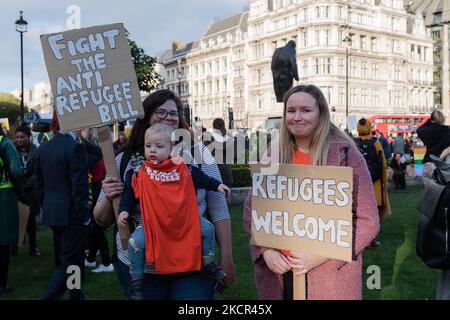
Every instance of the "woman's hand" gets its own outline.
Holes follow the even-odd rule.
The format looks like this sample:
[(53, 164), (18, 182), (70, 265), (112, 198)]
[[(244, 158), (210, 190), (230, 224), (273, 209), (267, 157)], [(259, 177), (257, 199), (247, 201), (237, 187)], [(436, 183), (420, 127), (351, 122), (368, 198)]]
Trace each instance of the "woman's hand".
[(102, 187), (104, 191), (105, 195), (106, 198), (111, 201), (114, 198), (122, 194), (124, 187), (124, 185), (120, 179), (114, 177), (106, 176), (104, 180), (102, 182)]
[(228, 288), (235, 280), (235, 278), (234, 265), (231, 257), (230, 257), (226, 259), (220, 259), (218, 263), (223, 269), (226, 274), (225, 278), (221, 280), (225, 288)]
[(277, 250), (272, 249), (268, 249), (263, 253), (263, 257), (269, 269), (273, 272), (281, 275), (287, 272), (292, 268), (289, 263), (289, 260), (282, 253)]
[(294, 270), (294, 275), (303, 275), (329, 260), (329, 258), (319, 256), (306, 253), (295, 252), (291, 252), (291, 256), (287, 257), (289, 264)]

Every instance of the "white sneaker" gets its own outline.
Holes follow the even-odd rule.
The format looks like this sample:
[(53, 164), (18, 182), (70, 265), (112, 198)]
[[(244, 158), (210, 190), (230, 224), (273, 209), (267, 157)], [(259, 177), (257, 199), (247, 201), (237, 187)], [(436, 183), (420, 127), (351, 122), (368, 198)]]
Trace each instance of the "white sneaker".
[(114, 270), (114, 268), (112, 264), (107, 265), (109, 266), (103, 266), (105, 265), (101, 264), (95, 269), (91, 271), (94, 273), (109, 272), (113, 272)]
[(92, 268), (96, 268), (96, 266), (97, 266), (95, 261), (93, 262), (88, 262), (86, 259), (85, 261), (85, 267)]

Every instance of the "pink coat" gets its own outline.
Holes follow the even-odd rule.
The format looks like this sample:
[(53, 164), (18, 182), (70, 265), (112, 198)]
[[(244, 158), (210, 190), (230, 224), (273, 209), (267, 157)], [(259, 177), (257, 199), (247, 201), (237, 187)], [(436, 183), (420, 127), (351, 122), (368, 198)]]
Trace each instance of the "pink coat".
[[(353, 167), (353, 203), (352, 207), (353, 217), (353, 262), (349, 263), (337, 260), (330, 260), (307, 273), (307, 300), (329, 300), (342, 299), (347, 300), (362, 299), (362, 252), (371, 242), (379, 232), (379, 216), (374, 192), (368, 168), (362, 155), (355, 145), (345, 141), (331, 141), (327, 164), (331, 166), (345, 166), (345, 148), (348, 148), (347, 166)], [(262, 256), (264, 248), (250, 245), (251, 256), (254, 267), (258, 299), (283, 300), (283, 277), (274, 273), (268, 268)], [(251, 191), (244, 205), (244, 228), (250, 238), (251, 220)]]

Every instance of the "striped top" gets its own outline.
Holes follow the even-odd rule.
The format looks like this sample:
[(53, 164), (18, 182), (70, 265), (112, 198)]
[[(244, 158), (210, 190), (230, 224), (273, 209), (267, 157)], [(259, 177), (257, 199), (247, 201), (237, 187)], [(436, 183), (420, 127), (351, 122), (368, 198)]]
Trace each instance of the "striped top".
[[(221, 192), (207, 191), (203, 189), (198, 189), (197, 194), (197, 203), (200, 216), (204, 216), (207, 208), (209, 217), (212, 223), (223, 220), (229, 220), (230, 218), (227, 203), (224, 195)], [(191, 157), (191, 165), (197, 166), (198, 158), (197, 157), (201, 155), (200, 161), (201, 165), (200, 168), (205, 174), (222, 182), (221, 176), (216, 162), (207, 147), (202, 144), (196, 144), (195, 150), (200, 150), (199, 155), (195, 155), (195, 159)], [(120, 178), (124, 181), (125, 177), (129, 170), (139, 170), (145, 159), (142, 155), (133, 155), (127, 165), (123, 177)], [(117, 253), (118, 259), (127, 265), (129, 264), (127, 252), (121, 248), (121, 242), (119, 233), (116, 233)], [(118, 170), (120, 170), (121, 161), (123, 156), (123, 152), (117, 155), (115, 160)], [(139, 212), (135, 212), (132, 217), (135, 221), (135, 222), (140, 224), (142, 220)], [(98, 203), (102, 202), (104, 198), (103, 188), (98, 199)], [(191, 153), (182, 149), (180, 151), (189, 157)], [(151, 272), (147, 268), (146, 272)]]

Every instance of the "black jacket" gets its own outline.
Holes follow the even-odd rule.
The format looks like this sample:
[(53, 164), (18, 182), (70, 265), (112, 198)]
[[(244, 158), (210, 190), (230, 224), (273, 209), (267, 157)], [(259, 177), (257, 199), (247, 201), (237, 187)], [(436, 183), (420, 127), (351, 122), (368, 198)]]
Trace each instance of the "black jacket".
[(36, 154), (34, 172), (34, 183), (36, 195), (43, 208), (43, 223), (50, 226), (68, 226), (70, 219), (75, 219), (81, 222), (87, 221), (90, 217), (89, 212), (88, 168), (86, 158), (85, 151), (82, 144), (76, 142), (70, 135), (66, 134), (57, 133), (54, 138), (39, 147)]
[(427, 149), (425, 156), (422, 163), (431, 162), (430, 154), (437, 155), (435, 156), (439, 157), (443, 150), (449, 146), (450, 146), (450, 130), (448, 126), (444, 125), (440, 125), (432, 122), (429, 118), (422, 126), (417, 129), (417, 133), (419, 137), (423, 142)]

